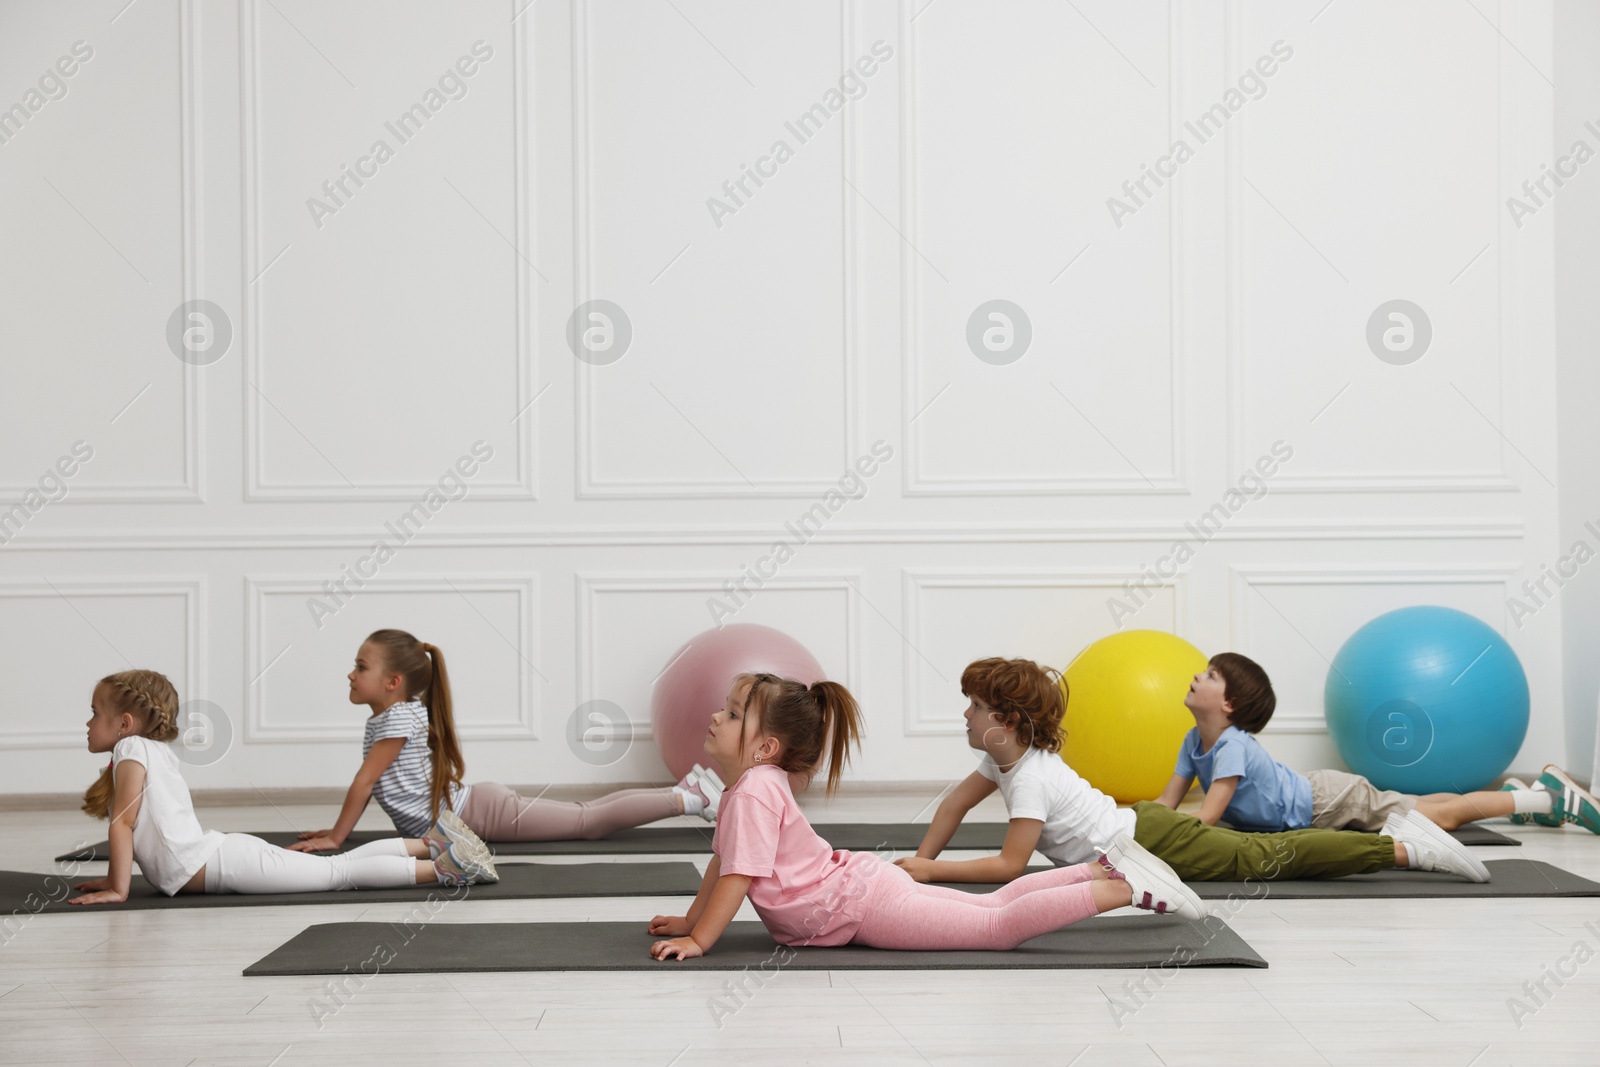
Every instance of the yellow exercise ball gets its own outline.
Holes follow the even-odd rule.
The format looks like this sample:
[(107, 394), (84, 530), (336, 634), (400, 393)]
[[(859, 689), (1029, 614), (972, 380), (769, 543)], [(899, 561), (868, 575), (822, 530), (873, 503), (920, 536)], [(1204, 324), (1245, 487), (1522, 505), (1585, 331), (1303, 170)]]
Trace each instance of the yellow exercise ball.
[(1208, 658), (1188, 642), (1164, 631), (1134, 630), (1110, 635), (1087, 646), (1068, 666), (1061, 677), (1066, 703), (1063, 723), (1065, 736), (1060, 754), (1066, 763), (1093, 786), (1124, 804), (1157, 798), (1171, 777), (1183, 736), (1195, 724), (1183, 701), (1194, 675), (1205, 668)]

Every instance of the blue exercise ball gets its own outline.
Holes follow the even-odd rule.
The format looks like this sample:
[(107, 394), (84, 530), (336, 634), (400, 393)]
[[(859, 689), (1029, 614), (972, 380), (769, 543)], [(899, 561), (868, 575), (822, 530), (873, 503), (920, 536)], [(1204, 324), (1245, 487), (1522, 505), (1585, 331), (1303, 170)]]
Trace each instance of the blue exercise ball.
[(1325, 714), (1329, 731), (1346, 765), (1378, 786), (1410, 794), (1469, 792), (1491, 784), (1510, 765), (1526, 736), (1530, 707), (1528, 682), (1520, 661), (1502, 636), (1479, 619), (1455, 609), (1419, 605), (1386, 613), (1363, 626), (1344, 643), (1333, 662), (1325, 686)]

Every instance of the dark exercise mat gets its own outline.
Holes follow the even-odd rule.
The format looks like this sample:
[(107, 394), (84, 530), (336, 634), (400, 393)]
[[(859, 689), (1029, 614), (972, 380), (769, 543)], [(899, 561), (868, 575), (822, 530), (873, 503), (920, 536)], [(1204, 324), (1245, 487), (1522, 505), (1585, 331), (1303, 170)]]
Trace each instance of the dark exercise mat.
[(1498, 832), (1480, 823), (1470, 823), (1449, 832), (1459, 843), (1471, 846), (1521, 846), (1522, 841)]
[(383, 889), (361, 889), (330, 892), (255, 894), (215, 894), (181, 893), (168, 898), (137, 874), (132, 878), (128, 900), (120, 904), (81, 906), (66, 903), (68, 887), (87, 878), (0, 870), (0, 914), (169, 908), (195, 908), (472, 899), (476, 900), (624, 896), (692, 896), (698, 892), (702, 876), (690, 861), (655, 863), (511, 864), (500, 866), (498, 883), (459, 887), (431, 884)]
[[(1394, 869), (1330, 879), (1305, 879), (1278, 881), (1191, 881), (1186, 883), (1200, 898), (1208, 900), (1247, 899), (1419, 898), (1470, 897), (1579, 897), (1600, 896), (1600, 884), (1542, 861), (1514, 859), (1486, 861), (1492, 880), (1487, 883), (1474, 883), (1443, 873)], [(993, 892), (1000, 884), (976, 883), (935, 883), (946, 887), (977, 893)], [(1028, 867), (1025, 873), (1035, 873), (1051, 867)]]
[(894, 951), (856, 946), (779, 948), (760, 922), (743, 921), (730, 924), (709, 955), (686, 961), (656, 961), (647, 954), (654, 940), (642, 922), (439, 923), (407, 926), (387, 923), (334, 923), (313, 925), (243, 971), (244, 976), (316, 975), (350, 973), (438, 973), (500, 971), (725, 971), (749, 969), (759, 975), (775, 975), (782, 970), (869, 970), (1135, 968), (1175, 966), (1267, 966), (1266, 961), (1218, 917), (1199, 922), (1173, 917), (1123, 916), (1087, 920), (1033, 939), (1012, 951)]
[[(714, 827), (708, 824), (699, 826), (640, 827), (621, 830), (600, 840), (491, 843), (496, 856), (608, 854), (710, 854)], [(920, 844), (927, 825), (898, 823), (813, 823), (818, 833), (835, 848), (856, 851), (892, 850), (913, 852)], [(1005, 835), (1007, 823), (973, 823), (960, 826), (947, 849), (999, 850)], [(59, 862), (109, 860), (109, 845), (104, 841), (78, 852), (56, 857)], [(355, 831), (346, 839), (345, 848), (354, 848), (369, 841), (396, 836), (393, 832)], [(285, 848), (299, 840), (296, 832), (268, 832), (253, 835)]]
[[(621, 830), (601, 840), (493, 843), (492, 848), (497, 856), (611, 854), (709, 854), (714, 828), (707, 826), (644, 827)], [(820, 836), (835, 848), (856, 851), (888, 850), (911, 852), (918, 848), (927, 827), (920, 824), (890, 823), (813, 823)], [(998, 851), (1002, 845), (1008, 823), (965, 823), (958, 828), (947, 849)], [(1451, 832), (1461, 843), (1471, 845), (1520, 845), (1519, 841), (1474, 823)], [(109, 846), (105, 841), (55, 858), (59, 862), (109, 861)], [(389, 831), (355, 831), (346, 839), (346, 848), (354, 848), (370, 841), (397, 836)], [(299, 840), (295, 832), (266, 832), (253, 835), (285, 848)]]

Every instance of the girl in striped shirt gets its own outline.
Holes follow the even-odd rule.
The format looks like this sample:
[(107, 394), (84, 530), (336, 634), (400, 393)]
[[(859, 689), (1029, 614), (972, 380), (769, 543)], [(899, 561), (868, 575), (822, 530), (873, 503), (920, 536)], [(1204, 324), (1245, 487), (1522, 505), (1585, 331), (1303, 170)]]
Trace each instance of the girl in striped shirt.
[(401, 630), (385, 629), (372, 633), (360, 647), (349, 680), (349, 701), (370, 707), (363, 744), (364, 758), (332, 828), (304, 833), (294, 848), (302, 852), (340, 849), (370, 800), (375, 798), (403, 836), (415, 837), (432, 825), (441, 809), (452, 810), (483, 841), (498, 842), (599, 839), (621, 829), (683, 814), (697, 815), (714, 822), (723, 787), (715, 772), (697, 765), (676, 787), (620, 790), (594, 801), (576, 803), (525, 797), (495, 782), (463, 783), (464, 763), (455, 727), (448, 677), (442, 651)]

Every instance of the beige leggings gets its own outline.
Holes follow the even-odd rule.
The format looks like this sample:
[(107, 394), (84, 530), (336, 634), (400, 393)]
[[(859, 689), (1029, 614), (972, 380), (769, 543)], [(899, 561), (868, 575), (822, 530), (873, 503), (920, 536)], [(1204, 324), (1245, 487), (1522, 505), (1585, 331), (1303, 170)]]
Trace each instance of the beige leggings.
[(525, 798), (500, 783), (480, 782), (472, 784), (460, 816), (470, 829), (486, 842), (589, 840), (603, 838), (620, 829), (632, 827), (681, 814), (678, 801), (670, 788), (629, 789), (611, 793), (594, 801), (572, 802)]

